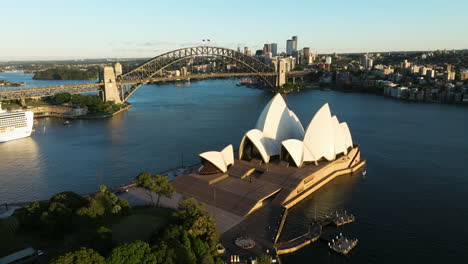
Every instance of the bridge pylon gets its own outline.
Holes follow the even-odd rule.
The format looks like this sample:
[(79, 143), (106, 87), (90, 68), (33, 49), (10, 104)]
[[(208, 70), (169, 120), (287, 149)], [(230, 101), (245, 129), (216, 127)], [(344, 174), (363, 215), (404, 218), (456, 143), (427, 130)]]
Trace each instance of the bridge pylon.
[(286, 82), (286, 61), (282, 59), (278, 61), (275, 64), (275, 70), (277, 74), (276, 77), (275, 87), (280, 87), (284, 85)]
[(112, 101), (115, 103), (122, 103), (122, 99), (120, 98), (120, 94), (118, 89), (118, 85), (116, 81), (116, 75), (112, 66), (105, 66), (102, 71), (100, 75), (100, 81), (104, 83), (104, 88), (101, 94), (103, 101), (106, 102)]

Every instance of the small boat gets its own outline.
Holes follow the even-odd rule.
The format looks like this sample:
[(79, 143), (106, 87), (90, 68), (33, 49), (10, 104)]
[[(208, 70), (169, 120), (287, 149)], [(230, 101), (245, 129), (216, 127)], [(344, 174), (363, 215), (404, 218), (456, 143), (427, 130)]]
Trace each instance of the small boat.
[(65, 121), (64, 121), (63, 125), (67, 125), (71, 123), (69, 122), (71, 121), (67, 120)]

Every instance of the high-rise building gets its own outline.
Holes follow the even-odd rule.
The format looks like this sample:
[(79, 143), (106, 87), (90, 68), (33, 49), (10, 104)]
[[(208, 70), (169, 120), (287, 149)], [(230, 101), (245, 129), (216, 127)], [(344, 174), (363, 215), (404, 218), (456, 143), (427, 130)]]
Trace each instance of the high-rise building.
[(404, 69), (407, 69), (411, 67), (411, 63), (409, 62), (407, 61), (409, 60), (404, 60), (402, 63), (401, 67)]
[(273, 52), (268, 52), (264, 53), (264, 61), (266, 64), (270, 64), (272, 61), (272, 56), (273, 58), (272, 53)]
[(271, 50), (273, 57), (277, 56), (277, 43), (271, 43)]
[(296, 51), (298, 50), (294, 51), (293, 52), (293, 57), (294, 57), (296, 62), (298, 63), (296, 64), (301, 64), (303, 61), (303, 55), (302, 50)]
[(461, 81), (468, 80), (468, 70), (461, 70), (460, 73), (460, 79)]
[(455, 80), (455, 72), (448, 71), (444, 73), (444, 77), (445, 81), (451, 81)]
[(452, 72), (452, 68), (453, 68), (451, 64), (444, 64), (444, 71), (451, 72)]
[(289, 56), (293, 55), (294, 51), (297, 51), (297, 36), (293, 36), (292, 39), (288, 39), (286, 45), (286, 52), (288, 56)]
[(434, 78), (435, 76), (435, 70), (431, 69), (428, 69), (426, 72), (426, 77), (429, 78)]
[(298, 43), (298, 38), (297, 36), (293, 36), (292, 38), (293, 42), (293, 50), (296, 51), (297, 51)]
[(287, 40), (286, 47), (286, 52), (288, 56), (291, 56), (293, 53), (294, 49), (294, 45), (293, 40)]
[(263, 54), (265, 54), (269, 52), (273, 52), (271, 50), (271, 44), (264, 44), (263, 50)]
[(419, 73), (421, 76), (425, 76), (427, 74), (427, 70), (429, 70), (425, 67), (423, 66), (419, 68)]
[(247, 55), (251, 55), (251, 52), (250, 48), (246, 47), (244, 47), (244, 54)]
[(330, 71), (330, 67), (332, 62), (332, 58), (331, 56), (327, 56), (325, 60), (325, 63), (328, 70)]

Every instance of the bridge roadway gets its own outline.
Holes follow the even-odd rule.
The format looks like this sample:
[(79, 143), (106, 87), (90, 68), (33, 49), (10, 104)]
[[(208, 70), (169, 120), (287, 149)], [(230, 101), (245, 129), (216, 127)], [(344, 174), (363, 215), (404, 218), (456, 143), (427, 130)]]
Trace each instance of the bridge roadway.
[[(101, 91), (104, 84), (103, 82), (95, 82), (91, 83), (81, 83), (53, 86), (33, 87), (29, 88), (7, 89), (0, 89), (0, 100), (14, 100), (37, 97), (52, 96), (61, 92), (68, 92), (73, 94), (93, 92), (97, 92)], [(198, 74), (193, 74), (184, 76), (162, 77), (156, 77), (145, 81), (139, 80), (131, 81), (133, 80), (126, 80), (118, 82), (121, 85), (138, 85), (156, 82), (180, 80), (193, 79), (221, 78), (226, 77), (241, 77), (256, 76), (260, 74), (264, 76), (274, 76), (277, 74), (273, 72), (268, 72), (266, 73), (220, 73)], [(288, 78), (298, 78), (303, 77), (308, 74), (310, 74), (310, 71), (295, 71), (293, 72), (288, 72), (286, 76)]]

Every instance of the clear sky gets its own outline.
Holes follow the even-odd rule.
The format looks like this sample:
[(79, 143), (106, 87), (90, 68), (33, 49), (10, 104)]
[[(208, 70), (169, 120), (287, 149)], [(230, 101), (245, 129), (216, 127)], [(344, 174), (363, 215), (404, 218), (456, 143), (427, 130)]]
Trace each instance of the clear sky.
[(285, 50), (285, 41), (293, 35), (297, 35), (299, 48), (306, 46), (320, 53), (409, 50), (461, 49), (468, 48), (468, 0), (462, 0), (322, 0), (278, 0), (241, 0), (234, 1), (222, 0), (207, 1), (203, 0), (135, 0), (131, 1), (115, 0), (77, 0), (73, 1), (39, 0), (0, 0), (0, 60), (105, 58), (110, 57), (153, 57), (163, 52), (182, 47), (202, 44), (202, 39), (211, 39), (211, 45), (233, 48), (247, 46), (253, 50), (258, 49), (265, 43), (278, 43), (278, 50)]

